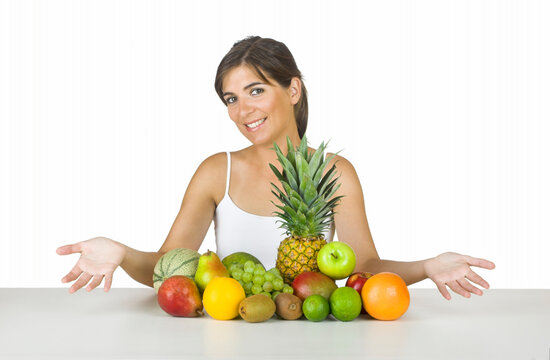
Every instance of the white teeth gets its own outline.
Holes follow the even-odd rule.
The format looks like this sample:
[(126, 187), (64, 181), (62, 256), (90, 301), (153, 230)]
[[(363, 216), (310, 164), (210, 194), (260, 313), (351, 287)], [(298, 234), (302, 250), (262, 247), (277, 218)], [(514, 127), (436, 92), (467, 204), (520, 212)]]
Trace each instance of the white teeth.
[(249, 128), (254, 128), (258, 126), (263, 123), (266, 119), (267, 118), (262, 118), (264, 119), (258, 120), (258, 121), (248, 125), (244, 125), (247, 126)]

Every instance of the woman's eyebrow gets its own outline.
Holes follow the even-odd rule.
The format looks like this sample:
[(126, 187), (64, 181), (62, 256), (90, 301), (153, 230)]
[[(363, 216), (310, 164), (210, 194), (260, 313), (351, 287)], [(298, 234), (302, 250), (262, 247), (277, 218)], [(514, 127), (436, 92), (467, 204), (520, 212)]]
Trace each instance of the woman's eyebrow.
[(259, 82), (254, 82), (249, 84), (243, 88), (245, 90), (256, 85), (262, 85), (265, 83)]
[[(246, 90), (251, 87), (258, 85), (266, 85), (262, 82), (252, 82), (244, 87), (243, 90)], [(224, 97), (227, 95), (234, 95), (234, 93), (232, 92), (225, 92), (221, 95)]]

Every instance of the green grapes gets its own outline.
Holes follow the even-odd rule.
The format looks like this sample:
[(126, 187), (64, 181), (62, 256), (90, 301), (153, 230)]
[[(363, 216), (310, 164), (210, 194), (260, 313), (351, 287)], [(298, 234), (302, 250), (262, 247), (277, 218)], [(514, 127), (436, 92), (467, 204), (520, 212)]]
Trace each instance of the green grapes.
[(251, 291), (251, 287), (252, 289), (253, 283), (251, 282), (245, 282), (243, 287), (245, 291), (245, 293), (250, 293)]
[(271, 268), (273, 269), (269, 269), (268, 272), (274, 275), (275, 277), (282, 278), (282, 277), (278, 269), (276, 268)]
[(284, 285), (284, 281), (278, 278), (272, 281), (273, 285), (273, 286), (276, 291), (278, 291), (282, 290), (285, 284)]
[(260, 275), (257, 275), (253, 277), (253, 282), (255, 285), (259, 285), (261, 286), (265, 282), (265, 278), (264, 277)]
[(254, 284), (251, 289), (251, 290), (253, 294), (258, 294), (262, 292), (263, 290), (261, 286), (259, 285)]
[(255, 268), (255, 265), (253, 261), (249, 260), (250, 261), (245, 262), (244, 267), (244, 271), (248, 273), (253, 273)]
[(256, 269), (254, 271), (254, 275), (263, 275), (267, 272), (261, 267), (256, 267)]
[(245, 282), (251, 282), (253, 278), (253, 274), (249, 272), (244, 272), (242, 275), (242, 280)]
[(242, 270), (242, 266), (241, 264), (233, 263), (235, 264), (231, 264), (228, 269), (229, 273), (233, 273), (235, 270), (241, 268)]
[(280, 273), (277, 268), (272, 268), (266, 271), (261, 264), (256, 264), (252, 261), (247, 261), (244, 265), (240, 264), (231, 264), (228, 269), (230, 276), (239, 282), (243, 288), (247, 296), (249, 296), (261, 293), (274, 299), (279, 293), (283, 292), (292, 294), (293, 290), (291, 286), (285, 284)]
[(263, 283), (263, 287), (262, 285), (264, 291), (269, 292), (273, 291), (274, 288), (272, 283), (273, 282), (267, 281)]
[(237, 280), (241, 280), (244, 273), (244, 271), (242, 269), (238, 268), (236, 268), (231, 274), (232, 277)]

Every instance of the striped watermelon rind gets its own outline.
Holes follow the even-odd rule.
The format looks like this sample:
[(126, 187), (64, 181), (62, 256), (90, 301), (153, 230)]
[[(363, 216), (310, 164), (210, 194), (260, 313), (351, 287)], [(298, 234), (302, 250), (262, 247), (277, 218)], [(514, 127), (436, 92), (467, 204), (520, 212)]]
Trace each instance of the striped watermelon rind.
[(162, 283), (171, 276), (179, 275), (186, 276), (193, 279), (198, 266), (198, 262), (200, 255), (197, 251), (184, 248), (176, 248), (164, 254), (158, 261), (154, 268), (153, 281), (154, 288), (157, 293)]

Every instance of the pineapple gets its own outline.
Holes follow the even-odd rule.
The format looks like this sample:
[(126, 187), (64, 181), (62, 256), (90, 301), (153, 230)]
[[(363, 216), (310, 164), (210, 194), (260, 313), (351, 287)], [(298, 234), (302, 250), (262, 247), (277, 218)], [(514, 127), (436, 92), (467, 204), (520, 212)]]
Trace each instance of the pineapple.
[(291, 141), (287, 136), (288, 155), (284, 155), (275, 142), (274, 149), (283, 169), (282, 175), (274, 165), (270, 164), (272, 170), (280, 181), (284, 191), (271, 182), (273, 188), (272, 193), (280, 200), (281, 204), (272, 203), (282, 211), (273, 213), (280, 218), (281, 228), (285, 229), (287, 237), (280, 243), (277, 255), (276, 266), (283, 277), (285, 282), (290, 284), (296, 276), (305, 271), (318, 271), (317, 260), (317, 255), (322, 246), (326, 244), (323, 233), (330, 227), (333, 219), (334, 209), (342, 196), (331, 198), (341, 185), (336, 183), (339, 178), (333, 179), (336, 169), (334, 165), (323, 177), (323, 171), (335, 155), (325, 159), (324, 152), (326, 146), (323, 141), (316, 151), (308, 152), (306, 136), (295, 150)]

